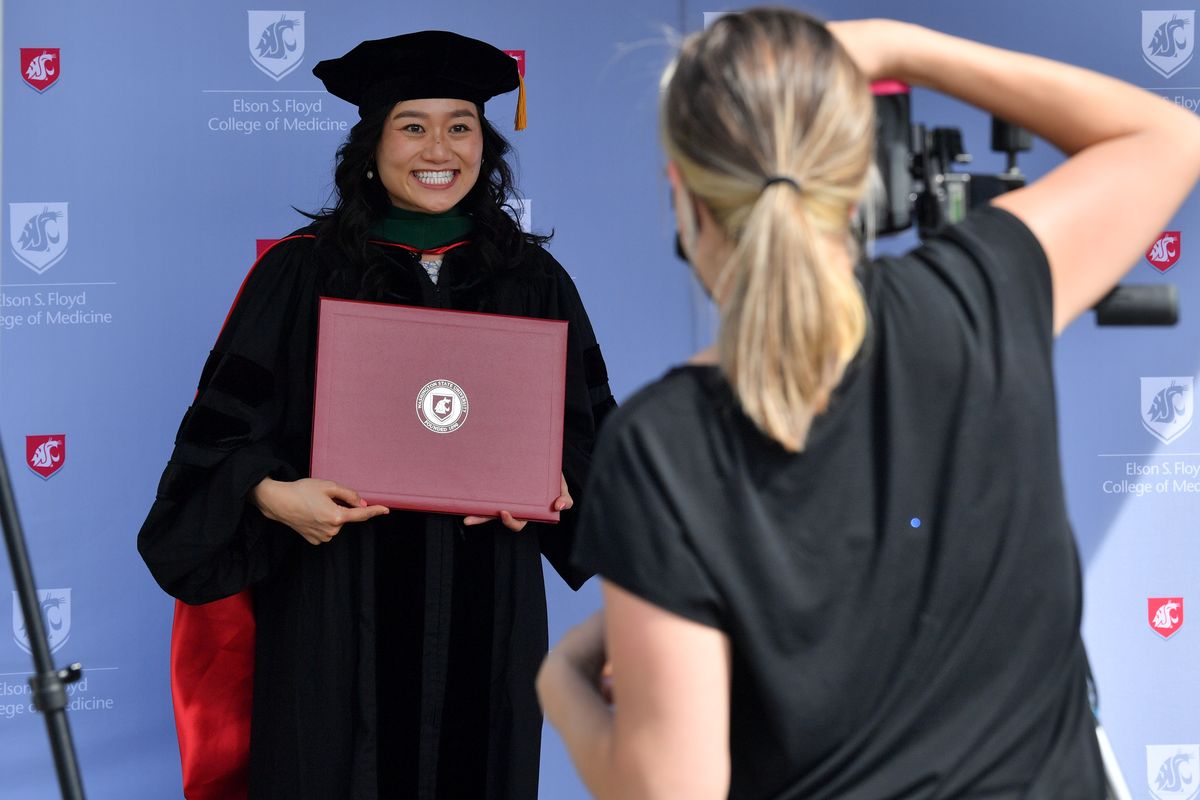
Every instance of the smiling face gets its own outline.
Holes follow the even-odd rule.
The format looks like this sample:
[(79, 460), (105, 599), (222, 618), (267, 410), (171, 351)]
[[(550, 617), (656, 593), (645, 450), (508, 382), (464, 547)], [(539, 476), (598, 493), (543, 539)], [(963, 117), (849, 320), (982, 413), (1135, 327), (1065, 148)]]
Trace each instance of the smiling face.
[(411, 211), (438, 213), (448, 211), (463, 199), (479, 178), (483, 146), (483, 134), (478, 110), (473, 102), (451, 99), (422, 99), (403, 101), (395, 105), (387, 117), (375, 154), (376, 171), (394, 206)]

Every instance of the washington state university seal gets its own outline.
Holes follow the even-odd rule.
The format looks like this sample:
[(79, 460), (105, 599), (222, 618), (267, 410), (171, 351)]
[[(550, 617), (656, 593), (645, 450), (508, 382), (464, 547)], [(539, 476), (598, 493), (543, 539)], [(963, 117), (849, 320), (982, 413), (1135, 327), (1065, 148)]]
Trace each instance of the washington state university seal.
[(1183, 623), (1184, 618), (1183, 597), (1165, 597), (1163, 598), (1148, 598), (1148, 621), (1152, 630), (1164, 639), (1169, 638), (1179, 630)]
[(1194, 379), (1189, 376), (1176, 377), (1141, 377), (1141, 395), (1142, 423), (1147, 430), (1166, 445), (1189, 429), (1193, 416), (1193, 395)]
[(39, 92), (43, 92), (56, 83), (60, 75), (60, 48), (20, 48), (21, 71), (22, 77), (27, 84)]
[(248, 40), (250, 56), (255, 66), (278, 82), (298, 67), (302, 63), (305, 46), (304, 25), (305, 11), (275, 11), (249, 10), (248, 15), (249, 19)]
[(462, 427), (468, 417), (469, 405), (466, 393), (453, 381), (441, 379), (428, 382), (419, 392), (416, 401), (416, 412), (420, 421), (427, 429), (440, 434), (452, 433)]
[(68, 241), (68, 202), (10, 203), (10, 242), (13, 252), (20, 261), (40, 275), (57, 262), (66, 252)]
[(26, 464), (43, 479), (48, 479), (60, 470), (64, 464), (66, 454), (65, 435), (60, 434), (52, 435), (34, 435), (26, 436)]
[[(38, 590), (37, 594), (48, 645), (52, 653), (60, 649), (68, 640), (71, 628), (71, 588), (66, 588)], [(12, 629), (15, 643), (27, 653), (31, 653), (31, 646), (18, 594), (14, 590), (13, 598)]]
[(1164, 231), (1161, 235), (1147, 251), (1146, 258), (1151, 265), (1160, 272), (1165, 272), (1177, 263), (1181, 254), (1181, 231)]
[(1141, 31), (1142, 51), (1146, 63), (1164, 77), (1169, 78), (1190, 62), (1194, 51), (1194, 10), (1143, 10)]

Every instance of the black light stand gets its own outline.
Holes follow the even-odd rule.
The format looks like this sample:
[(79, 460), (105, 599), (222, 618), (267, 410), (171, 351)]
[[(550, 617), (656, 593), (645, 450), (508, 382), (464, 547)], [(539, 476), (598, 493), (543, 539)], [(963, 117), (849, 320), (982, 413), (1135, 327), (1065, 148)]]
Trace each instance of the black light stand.
[(2, 448), (0, 443), (0, 519), (14, 578), (14, 587), (19, 596), (36, 672), (29, 680), (35, 706), (45, 717), (63, 800), (84, 800), (84, 793), (66, 713), (67, 699), (66, 685), (78, 680), (82, 673), (81, 664), (73, 664), (62, 671), (54, 669), (26, 546), (16, 509), (15, 500)]

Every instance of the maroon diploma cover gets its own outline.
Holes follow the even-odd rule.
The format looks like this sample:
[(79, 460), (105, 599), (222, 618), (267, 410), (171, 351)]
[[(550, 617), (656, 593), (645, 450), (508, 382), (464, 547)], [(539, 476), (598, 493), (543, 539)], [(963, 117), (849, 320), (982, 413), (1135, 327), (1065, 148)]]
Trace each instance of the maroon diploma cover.
[(559, 515), (551, 506), (560, 493), (567, 322), (321, 298), (315, 388), (311, 475), (349, 486), (370, 504), (462, 515), (495, 515), (504, 509), (521, 519), (557, 521)]

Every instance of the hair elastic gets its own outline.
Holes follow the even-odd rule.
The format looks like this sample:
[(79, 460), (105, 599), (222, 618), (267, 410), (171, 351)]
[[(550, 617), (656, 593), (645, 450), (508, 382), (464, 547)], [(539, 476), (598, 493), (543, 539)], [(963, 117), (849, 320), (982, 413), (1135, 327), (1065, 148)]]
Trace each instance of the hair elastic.
[(765, 190), (774, 184), (778, 184), (782, 183), (788, 185), (798, 193), (802, 193), (803, 191), (801, 184), (793, 178), (782, 175), (775, 175), (767, 178), (763, 184), (761, 189)]

